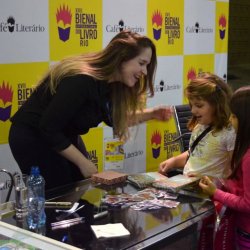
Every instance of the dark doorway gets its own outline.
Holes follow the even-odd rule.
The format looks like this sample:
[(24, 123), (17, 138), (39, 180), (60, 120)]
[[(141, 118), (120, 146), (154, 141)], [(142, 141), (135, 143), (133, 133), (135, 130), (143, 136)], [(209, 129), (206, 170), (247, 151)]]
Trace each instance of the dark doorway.
[(242, 86), (250, 85), (250, 0), (230, 0), (229, 5), (229, 27), (228, 50), (228, 82), (234, 91), (235, 90)]

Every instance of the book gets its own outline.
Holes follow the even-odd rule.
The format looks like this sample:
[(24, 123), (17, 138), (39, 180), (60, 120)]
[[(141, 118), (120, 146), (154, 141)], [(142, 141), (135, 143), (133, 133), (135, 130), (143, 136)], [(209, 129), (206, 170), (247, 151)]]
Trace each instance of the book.
[(159, 178), (154, 181), (152, 185), (153, 187), (161, 189), (165, 189), (172, 192), (177, 192), (181, 189), (185, 188), (190, 185), (193, 185), (198, 184), (200, 178), (198, 177), (189, 177), (185, 175), (181, 174), (180, 174), (173, 176), (168, 178), (168, 177), (163, 178)]
[(120, 237), (129, 236), (130, 234), (130, 232), (126, 229), (122, 223), (113, 223), (115, 224), (108, 223), (110, 224), (100, 225), (91, 225), (91, 229), (92, 229), (97, 239), (98, 238), (107, 238)]
[(155, 179), (156, 178), (154, 178), (150, 176), (146, 173), (139, 173), (137, 174), (132, 174), (128, 175), (127, 180), (132, 184), (141, 189), (144, 188), (151, 186)]
[(128, 175), (127, 179), (133, 184), (138, 187), (141, 188), (152, 186), (159, 189), (162, 189), (174, 192), (178, 192), (179, 190), (188, 186), (191, 184), (195, 184), (200, 179), (197, 177), (189, 177), (182, 174), (178, 174), (178, 175), (172, 177), (168, 177), (157, 172), (149, 172), (145, 173), (140, 173), (136, 174)]
[(91, 178), (92, 180), (92, 181), (103, 184), (110, 185), (118, 183), (125, 182), (127, 178), (127, 174), (107, 170), (99, 173), (93, 174)]

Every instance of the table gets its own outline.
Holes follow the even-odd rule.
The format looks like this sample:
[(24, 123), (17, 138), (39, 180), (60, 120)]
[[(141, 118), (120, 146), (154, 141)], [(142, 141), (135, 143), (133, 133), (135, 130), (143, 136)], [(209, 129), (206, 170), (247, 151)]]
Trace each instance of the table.
[[(54, 209), (46, 209), (47, 218), (45, 235), (50, 238), (60, 241), (64, 241), (73, 246), (83, 249), (105, 249), (109, 250), (126, 249), (177, 249), (178, 245), (185, 246), (185, 249), (196, 249), (199, 230), (199, 222), (214, 213), (214, 207), (213, 202), (208, 199), (199, 198), (183, 195), (179, 195), (178, 200), (180, 203), (177, 208), (164, 208), (148, 211), (138, 211), (134, 210), (128, 206), (122, 207), (108, 207), (103, 205), (101, 201), (105, 194), (120, 193), (136, 193), (138, 190), (128, 182), (111, 186), (103, 185), (92, 183), (90, 179), (48, 191), (45, 198), (51, 201), (66, 201), (77, 202), (85, 206), (67, 219), (78, 217), (85, 217), (85, 222), (67, 228), (52, 230), (51, 223), (56, 221), (57, 214)], [(122, 223), (130, 232), (131, 236), (97, 240), (89, 225), (95, 225), (111, 223), (118, 223)], [(25, 225), (9, 217), (6, 222), (25, 228)]]

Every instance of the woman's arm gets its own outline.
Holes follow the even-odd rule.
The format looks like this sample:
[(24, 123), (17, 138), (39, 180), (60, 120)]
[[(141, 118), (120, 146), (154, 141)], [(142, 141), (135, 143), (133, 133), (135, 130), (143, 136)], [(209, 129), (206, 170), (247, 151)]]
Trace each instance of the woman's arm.
[(143, 111), (137, 111), (136, 113), (136, 117), (135, 121), (131, 119), (129, 122), (129, 126), (132, 126), (136, 124), (136, 121), (140, 121), (138, 122), (141, 123), (145, 122), (149, 120), (155, 119), (161, 121), (166, 121), (170, 119), (173, 113), (173, 111), (171, 107), (167, 106), (156, 106), (158, 107), (144, 109)]
[(82, 174), (85, 178), (91, 177), (92, 174), (97, 173), (97, 169), (95, 165), (89, 160), (72, 144), (70, 146), (63, 150), (59, 152), (58, 153), (68, 160), (75, 164), (80, 170)]

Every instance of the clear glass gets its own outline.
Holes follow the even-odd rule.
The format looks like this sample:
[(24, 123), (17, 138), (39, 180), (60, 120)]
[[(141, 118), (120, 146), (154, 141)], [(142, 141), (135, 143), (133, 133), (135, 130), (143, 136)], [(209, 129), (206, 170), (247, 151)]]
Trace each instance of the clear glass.
[(14, 177), (15, 195), (15, 203), (16, 217), (19, 218), (23, 218), (27, 216), (28, 210), (28, 192), (27, 183), (28, 175), (24, 174), (16, 174)]

